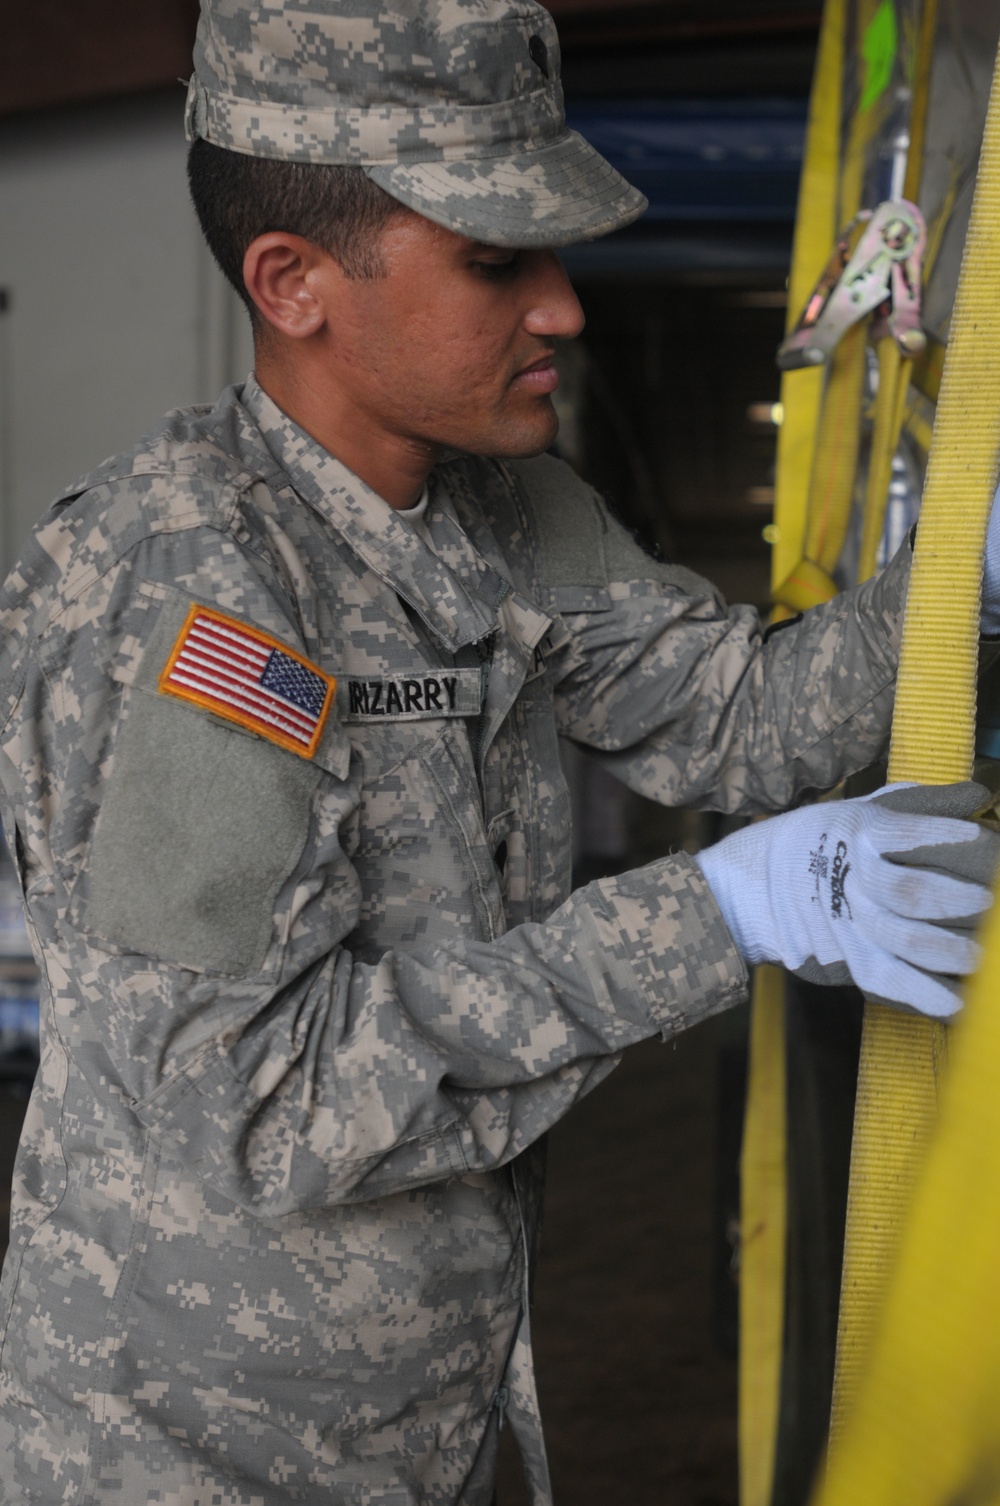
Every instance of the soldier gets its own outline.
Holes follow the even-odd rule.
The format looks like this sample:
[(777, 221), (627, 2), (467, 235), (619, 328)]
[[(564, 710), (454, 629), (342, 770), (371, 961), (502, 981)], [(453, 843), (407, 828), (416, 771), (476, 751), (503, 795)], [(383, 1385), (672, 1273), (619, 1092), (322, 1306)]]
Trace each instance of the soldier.
[(746, 959), (769, 957), (819, 977), (852, 975), (876, 994), (941, 1014), (955, 1008), (952, 978), (975, 963), (968, 918), (986, 907), (995, 848), (966, 820), (977, 796), (966, 787), (807, 808), (738, 834), (696, 861), (681, 853), (569, 895), (568, 801), (556, 750), (560, 733), (597, 752), (629, 785), (659, 800), (743, 812), (780, 809), (880, 756), (886, 743), (910, 548), (877, 580), (767, 637), (751, 609), (727, 609), (704, 580), (648, 559), (569, 470), (543, 453), (555, 436), (553, 342), (580, 330), (581, 310), (550, 247), (610, 231), (641, 213), (643, 199), (564, 124), (552, 20), (529, 0), (478, 0), (478, 4), (205, 0), (188, 109), (192, 195), (214, 254), (251, 309), (256, 374), (208, 408), (171, 413), (154, 433), (65, 492), (38, 527), (2, 598), (3, 809), (45, 983), (42, 1060), (16, 1168), (10, 1254), (4, 1271), (0, 1499), (14, 1503), (161, 1502), (161, 1506), (488, 1505), (502, 1420), (515, 1428), (536, 1504), (550, 1499), (531, 1364), (527, 1298), (544, 1132), (638, 1040), (675, 1031), (747, 997)]

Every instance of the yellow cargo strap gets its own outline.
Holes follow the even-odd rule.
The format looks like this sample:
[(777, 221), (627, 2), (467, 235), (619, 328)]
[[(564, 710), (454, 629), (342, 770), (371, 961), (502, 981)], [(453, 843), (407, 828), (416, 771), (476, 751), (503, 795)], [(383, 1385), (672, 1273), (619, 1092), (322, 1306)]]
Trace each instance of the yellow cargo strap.
[[(981, 566), (986, 524), (1000, 466), (1000, 313), (996, 291), (1000, 283), (1000, 71), (994, 78), (974, 202), (952, 322), (919, 525), (900, 664), (889, 778), (946, 783), (967, 778), (972, 769)], [(868, 1006), (855, 1133), (834, 1414), (835, 1438), (851, 1415), (906, 1204), (914, 1182), (919, 1147), (934, 1115), (938, 1070), (943, 1054), (943, 1027)]]
[(771, 1506), (780, 1406), (784, 1326), (787, 1210), (784, 974), (778, 967), (762, 966), (756, 970), (751, 1015), (747, 1101), (740, 1165), (741, 1184), (738, 1438), (741, 1506)]
[(1000, 1154), (1000, 1092), (996, 1089), (1000, 1056), (1000, 907), (997, 903), (987, 924), (984, 963), (970, 990), (964, 1012), (953, 1033), (947, 1080), (942, 1089), (940, 1117), (903, 1230), (899, 1259), (882, 1313), (879, 1334), (846, 1430), (831, 1458), (828, 1476), (814, 1506), (994, 1506), (1000, 1501), (1000, 1429), (996, 1411), (1000, 1387), (1000, 1284), (996, 1275), (1000, 1242), (1000, 1196), (996, 1195)]
[[(770, 1506), (774, 1475), (782, 1373), (786, 1237), (785, 1035), (783, 974), (777, 968), (758, 968), (754, 983), (746, 1112), (741, 1163), (740, 1316), (739, 1351), (739, 1456), (741, 1506)], [(837, 185), (841, 127), (841, 84), (845, 44), (846, 0), (826, 0), (812, 90), (789, 285), (787, 329), (791, 329), (824, 267), (838, 229)], [(786, 579), (804, 551), (810, 490), (825, 374), (813, 368), (784, 372), (781, 385), (783, 420), (779, 433), (774, 521), (777, 529), (772, 558), (772, 583)], [(807, 606), (827, 597), (821, 580), (818, 594), (806, 600)]]
[(830, 363), (815, 457), (806, 542), (806, 555), (797, 572), (810, 563), (823, 572), (827, 584), (824, 600), (830, 600), (838, 591), (832, 575), (842, 552), (850, 521), (856, 477), (865, 376), (868, 323), (867, 319), (849, 328), (834, 351)]
[[(856, 475), (864, 383), (868, 320), (850, 328), (835, 351), (825, 374), (820, 370), (786, 373), (781, 387), (784, 405), (786, 384), (815, 378), (819, 384), (810, 419), (814, 426), (810, 466), (800, 492), (803, 523), (797, 528), (788, 527), (789, 543), (773, 556), (773, 597), (781, 617), (831, 599), (839, 590), (831, 575), (842, 552), (850, 521)], [(789, 282), (789, 313), (794, 322), (808, 298), (841, 226), (852, 223), (860, 211), (866, 152), (881, 120), (884, 107), (856, 108), (850, 125), (842, 173), (838, 173), (840, 150), (841, 81), (843, 73), (846, 8), (840, 0), (839, 48), (825, 56), (821, 45), (817, 61), (817, 85), (826, 67), (838, 69), (822, 82), (838, 120), (833, 154), (820, 160), (830, 175), (824, 191), (834, 216), (832, 228), (824, 218), (808, 228), (811, 234), (830, 231), (814, 270), (814, 280), (801, 289)], [(780, 546), (787, 525), (780, 520), (782, 445), (788, 414), (787, 405), (779, 443), (775, 518)], [(857, 30), (862, 33), (875, 14), (876, 0), (857, 0)], [(797, 216), (816, 212), (800, 195)], [(793, 554), (791, 546), (793, 532), (798, 549)], [(797, 218), (796, 249), (801, 222)]]
[[(811, 95), (805, 153), (799, 191), (793, 252), (789, 281), (787, 331), (791, 330), (823, 270), (839, 230), (837, 192), (841, 137), (841, 84), (845, 46), (846, 0), (826, 0)], [(778, 437), (774, 519), (776, 534), (772, 555), (772, 580), (776, 585), (787, 578), (804, 555), (810, 489), (825, 377), (821, 368), (784, 371), (781, 382), (782, 423)]]
[[(875, 571), (878, 547), (883, 534), (892, 463), (899, 443), (913, 361), (904, 356), (895, 340), (887, 336), (878, 341), (879, 380), (867, 484), (858, 572), (859, 582), (869, 578)], [(924, 0), (916, 53), (909, 135), (910, 139), (902, 197), (911, 202), (916, 202), (920, 191), (934, 43), (937, 23), (937, 0)], [(937, 251), (925, 256), (924, 267), (925, 285)]]
[(867, 580), (875, 571), (879, 545), (883, 535), (893, 459), (899, 443), (908, 390), (911, 361), (903, 357), (896, 341), (889, 335), (877, 341), (879, 379), (864, 509), (858, 571), (858, 581)]

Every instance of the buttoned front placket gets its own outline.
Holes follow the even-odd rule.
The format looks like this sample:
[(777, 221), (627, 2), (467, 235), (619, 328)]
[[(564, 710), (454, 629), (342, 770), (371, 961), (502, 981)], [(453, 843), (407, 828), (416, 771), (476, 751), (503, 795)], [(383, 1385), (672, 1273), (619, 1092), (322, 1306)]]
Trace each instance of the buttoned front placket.
[[(478, 667), (481, 678), (480, 712), (471, 739), (487, 844), (494, 857), (506, 815), (499, 758), (490, 755), (535, 663), (535, 650), (551, 626), (551, 619), (511, 585), (501, 550), (490, 537), (485, 558), (459, 523), (443, 486), (433, 478), (422, 530), (397, 515), (362, 482), (300, 430), (254, 385), (243, 396), (271, 451), (297, 495), (322, 515), (366, 566), (398, 599), (400, 628), (406, 627), (406, 610), (416, 615), (444, 654), (459, 668)], [(522, 1449), (536, 1503), (550, 1501), (550, 1488), (531, 1353), (529, 1317), (530, 1249), (534, 1241), (525, 1210), (536, 1201), (530, 1170), (522, 1174), (516, 1162), (508, 1167), (523, 1249), (522, 1313), (500, 1392)], [(498, 907), (489, 906), (488, 930), (499, 936), (506, 926), (498, 883), (493, 885)]]

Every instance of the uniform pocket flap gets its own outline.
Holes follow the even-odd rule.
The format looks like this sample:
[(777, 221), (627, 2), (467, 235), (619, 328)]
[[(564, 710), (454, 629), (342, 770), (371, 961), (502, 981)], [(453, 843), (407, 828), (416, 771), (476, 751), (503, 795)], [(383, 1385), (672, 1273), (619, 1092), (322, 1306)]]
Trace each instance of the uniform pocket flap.
[(612, 603), (610, 594), (607, 586), (589, 585), (557, 585), (549, 588), (548, 595), (556, 609), (561, 613), (565, 614), (599, 612), (610, 610)]

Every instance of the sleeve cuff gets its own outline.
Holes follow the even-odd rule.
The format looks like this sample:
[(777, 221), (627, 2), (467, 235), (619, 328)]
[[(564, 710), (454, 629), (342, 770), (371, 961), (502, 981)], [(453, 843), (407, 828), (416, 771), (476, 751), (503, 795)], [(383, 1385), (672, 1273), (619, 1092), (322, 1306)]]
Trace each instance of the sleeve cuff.
[(747, 999), (749, 990), (749, 974), (702, 872), (693, 858), (683, 853), (664, 858), (643, 868), (591, 884), (589, 895), (594, 921), (608, 954), (626, 960), (635, 984), (663, 1038)]

